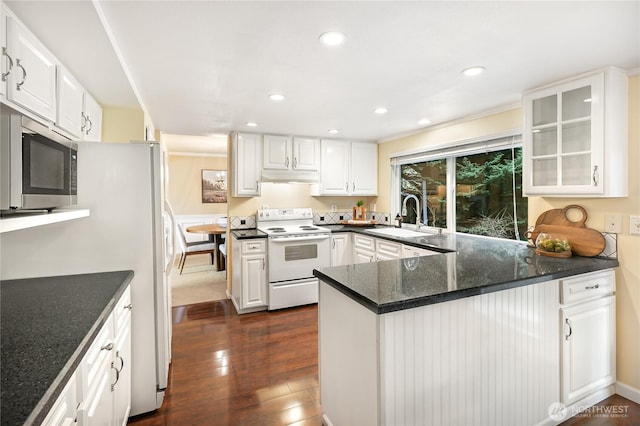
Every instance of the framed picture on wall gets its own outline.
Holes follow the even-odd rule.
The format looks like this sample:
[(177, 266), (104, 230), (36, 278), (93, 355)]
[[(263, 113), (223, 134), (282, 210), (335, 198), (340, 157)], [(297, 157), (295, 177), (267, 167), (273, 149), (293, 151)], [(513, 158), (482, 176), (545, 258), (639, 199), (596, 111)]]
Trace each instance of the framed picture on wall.
[(210, 170), (202, 169), (202, 203), (227, 203), (227, 170)]

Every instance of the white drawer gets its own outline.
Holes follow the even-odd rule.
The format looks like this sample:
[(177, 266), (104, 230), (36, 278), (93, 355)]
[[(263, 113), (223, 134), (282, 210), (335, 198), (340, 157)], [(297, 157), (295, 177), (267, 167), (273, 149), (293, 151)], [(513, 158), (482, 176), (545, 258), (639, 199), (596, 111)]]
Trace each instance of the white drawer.
[(107, 368), (112, 356), (111, 352), (114, 346), (113, 313), (108, 318), (85, 355), (82, 362), (82, 366), (83, 382), (90, 387), (98, 377), (101, 371)]
[(402, 258), (402, 244), (390, 242), (385, 240), (377, 239), (376, 242), (376, 254), (380, 256), (381, 255), (388, 258)]
[(561, 286), (561, 304), (569, 304), (604, 296), (615, 292), (615, 274), (613, 270), (585, 274), (560, 280)]
[(241, 243), (242, 247), (242, 254), (263, 253), (266, 251), (266, 247), (267, 239), (261, 239), (258, 240), (245, 241)]
[(114, 308), (115, 329), (117, 334), (125, 327), (131, 315), (131, 308), (132, 310), (131, 299), (130, 287), (129, 285), (121, 296)]
[(362, 236), (355, 233), (353, 243), (354, 241), (354, 248), (359, 249), (375, 252), (375, 239), (371, 237)]

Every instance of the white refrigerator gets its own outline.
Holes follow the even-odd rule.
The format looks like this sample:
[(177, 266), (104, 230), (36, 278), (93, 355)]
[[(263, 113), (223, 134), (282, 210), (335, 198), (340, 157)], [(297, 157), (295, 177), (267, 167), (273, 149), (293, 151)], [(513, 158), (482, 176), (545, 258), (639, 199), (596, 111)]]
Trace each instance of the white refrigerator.
[(173, 232), (175, 228), (164, 200), (165, 178), (164, 174), (165, 154), (158, 143), (140, 142), (124, 143), (80, 142), (78, 152), (78, 208), (90, 208), (90, 217), (2, 234), (2, 279), (124, 270), (133, 270), (135, 275), (131, 285), (132, 299), (132, 404), (130, 416), (154, 410), (161, 406), (166, 386), (171, 353), (171, 299), (169, 278), (173, 260)]

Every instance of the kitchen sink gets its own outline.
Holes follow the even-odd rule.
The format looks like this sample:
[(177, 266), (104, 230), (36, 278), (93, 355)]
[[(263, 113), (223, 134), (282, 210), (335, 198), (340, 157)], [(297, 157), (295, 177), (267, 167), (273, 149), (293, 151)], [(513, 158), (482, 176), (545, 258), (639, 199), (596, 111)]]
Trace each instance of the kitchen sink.
[(393, 236), (402, 238), (423, 237), (427, 234), (422, 232), (414, 231), (402, 228), (382, 228), (378, 229), (369, 229), (366, 231), (373, 233), (383, 235)]

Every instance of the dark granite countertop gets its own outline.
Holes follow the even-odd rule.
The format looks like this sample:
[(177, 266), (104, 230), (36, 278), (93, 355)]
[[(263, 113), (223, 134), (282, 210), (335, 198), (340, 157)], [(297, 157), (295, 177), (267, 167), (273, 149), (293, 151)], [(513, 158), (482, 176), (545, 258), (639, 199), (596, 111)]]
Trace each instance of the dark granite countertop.
[(80, 362), (113, 309), (117, 301), (134, 276), (133, 270), (102, 273), (9, 280), (0, 282), (0, 326), (1, 344), (0, 348), (1, 412), (0, 424), (5, 425), (40, 424)]
[(461, 234), (426, 235), (415, 238), (395, 238), (369, 233), (363, 229), (356, 232), (436, 251), (450, 251), (438, 255), (332, 267), (314, 270), (314, 275), (374, 312), (380, 314), (458, 299), (507, 289), (589, 272), (618, 267), (617, 259), (580, 257), (556, 258), (537, 255), (534, 249), (527, 247), (526, 243)]
[(231, 231), (232, 236), (238, 239), (244, 239), (263, 238), (267, 238), (267, 234), (254, 228), (252, 229), (239, 229)]

